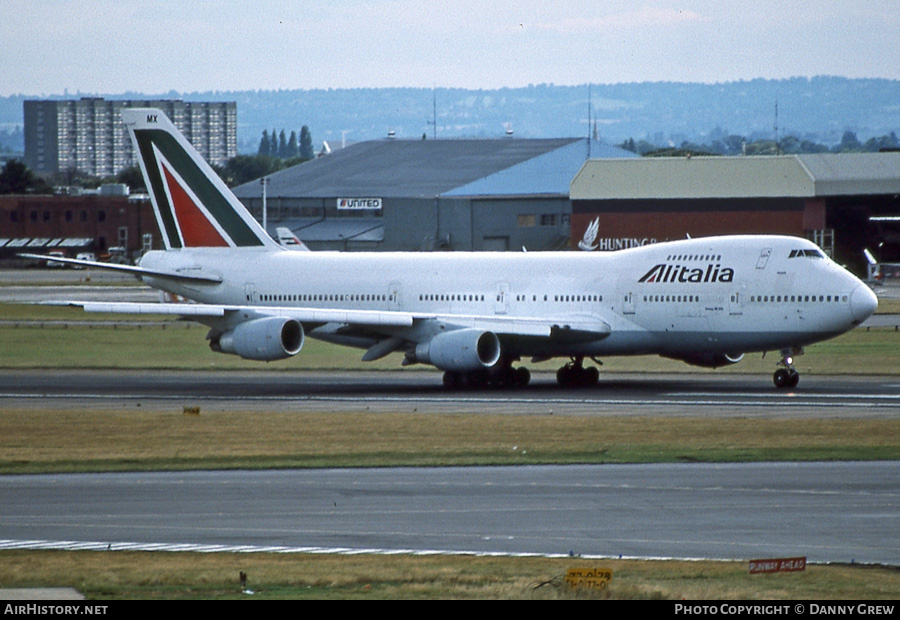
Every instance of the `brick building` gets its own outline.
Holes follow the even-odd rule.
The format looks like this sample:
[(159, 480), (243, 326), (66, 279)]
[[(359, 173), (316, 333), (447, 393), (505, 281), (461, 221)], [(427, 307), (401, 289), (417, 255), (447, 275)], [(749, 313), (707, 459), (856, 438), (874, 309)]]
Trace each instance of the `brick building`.
[(81, 251), (92, 251), (99, 255), (107, 252), (110, 247), (125, 247), (129, 257), (139, 256), (148, 234), (151, 243), (159, 244), (160, 238), (151, 203), (147, 197), (109, 196), (92, 194), (73, 196), (24, 196), (18, 195), (0, 196), (0, 259), (14, 259), (17, 252), (47, 253), (51, 251), (61, 251), (69, 257)]

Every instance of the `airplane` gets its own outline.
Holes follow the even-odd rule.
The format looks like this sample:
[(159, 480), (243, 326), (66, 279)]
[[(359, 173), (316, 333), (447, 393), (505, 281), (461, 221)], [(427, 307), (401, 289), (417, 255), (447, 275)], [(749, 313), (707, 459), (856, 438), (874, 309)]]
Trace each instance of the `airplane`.
[(788, 236), (738, 235), (686, 239), (610, 252), (299, 252), (286, 249), (273, 240), (161, 111), (134, 108), (121, 110), (150, 194), (165, 249), (148, 251), (135, 266), (62, 259), (70, 263), (132, 273), (151, 286), (193, 303), (51, 302), (83, 307), (85, 311), (170, 314), (207, 325), (210, 349), (254, 360), (271, 361), (289, 358), (301, 352), (306, 336), (364, 350), (363, 361), (377, 360), (396, 352), (403, 354), (402, 365), (430, 364), (443, 372), (443, 384), (451, 389), (528, 385), (531, 374), (519, 361), (567, 360), (555, 373), (559, 385), (571, 387), (596, 385), (600, 372), (584, 360), (610, 356), (659, 355), (711, 369), (739, 362), (747, 352), (781, 352), (773, 380), (777, 388), (795, 388), (800, 378), (792, 359), (808, 345), (837, 336), (861, 324), (877, 308), (877, 298), (868, 286), (830, 259), (812, 241)]
[(311, 251), (288, 227), (277, 227), (276, 231), (279, 244), (288, 249), (296, 251)]

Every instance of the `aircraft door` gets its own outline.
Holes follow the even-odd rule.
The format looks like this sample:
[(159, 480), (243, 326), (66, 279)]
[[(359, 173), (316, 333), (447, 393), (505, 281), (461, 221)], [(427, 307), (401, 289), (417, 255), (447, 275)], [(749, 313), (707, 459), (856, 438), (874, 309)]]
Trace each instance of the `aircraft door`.
[(255, 283), (245, 283), (245, 300), (249, 303), (256, 303), (257, 299), (256, 298), (255, 287)]
[(742, 291), (732, 291), (729, 298), (729, 314), (733, 316), (743, 315), (743, 295)]
[(760, 270), (765, 269), (772, 252), (772, 248), (766, 248), (761, 251), (756, 268)]
[(506, 314), (508, 309), (509, 295), (510, 287), (508, 283), (498, 283), (495, 300), (495, 314)]
[(391, 282), (389, 286), (388, 296), (389, 306), (391, 310), (400, 310), (402, 307), (402, 287), (400, 282)]
[(635, 314), (635, 297), (633, 292), (629, 292), (624, 296), (623, 309), (623, 314)]

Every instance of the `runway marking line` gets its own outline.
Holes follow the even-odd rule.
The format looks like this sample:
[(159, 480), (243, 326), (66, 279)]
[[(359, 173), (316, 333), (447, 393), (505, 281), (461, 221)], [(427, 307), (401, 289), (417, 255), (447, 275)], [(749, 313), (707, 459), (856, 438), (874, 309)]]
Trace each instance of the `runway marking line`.
[[(858, 406), (890, 408), (900, 407), (900, 395), (807, 394), (713, 393), (685, 393), (686, 396), (712, 398), (723, 397), (728, 399), (718, 400), (677, 399), (678, 393), (669, 393), (673, 398), (646, 399), (638, 397), (632, 399), (584, 398), (497, 398), (468, 396), (464, 397), (411, 397), (308, 396), (298, 395), (272, 396), (241, 396), (240, 400), (248, 402), (277, 402), (286, 401), (309, 402), (398, 403), (410, 403), (457, 404), (462, 403), (485, 404), (520, 404), (537, 405), (544, 404), (567, 405), (676, 406), (717, 406), (768, 407), (774, 404), (786, 407), (805, 407), (809, 406), (834, 408)], [(148, 394), (126, 395), (92, 394), (38, 394), (0, 393), (0, 399), (66, 399), (77, 398), (95, 400), (155, 400), (159, 401), (184, 400), (185, 395), (152, 395)], [(212, 400), (234, 400), (230, 397), (212, 395), (191, 395), (190, 398)]]

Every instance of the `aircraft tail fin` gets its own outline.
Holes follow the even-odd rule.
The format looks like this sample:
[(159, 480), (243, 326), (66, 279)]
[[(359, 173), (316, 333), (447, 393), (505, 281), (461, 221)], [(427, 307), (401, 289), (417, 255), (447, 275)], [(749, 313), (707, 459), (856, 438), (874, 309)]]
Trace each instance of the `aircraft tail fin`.
[(867, 267), (868, 274), (867, 282), (881, 282), (883, 277), (881, 270), (880, 264), (870, 251), (866, 247), (863, 252), (867, 262)]
[(166, 250), (197, 247), (264, 247), (274, 249), (280, 248), (238, 200), (222, 180), (162, 111), (149, 108), (124, 108), (121, 114), (133, 143), (153, 206)]
[(279, 244), (287, 249), (297, 251), (311, 251), (288, 227), (278, 227), (276, 230)]

